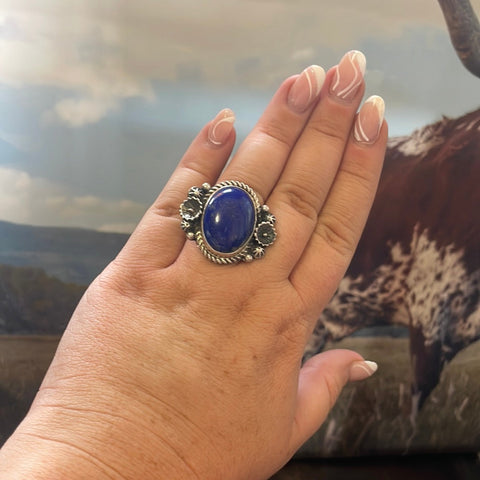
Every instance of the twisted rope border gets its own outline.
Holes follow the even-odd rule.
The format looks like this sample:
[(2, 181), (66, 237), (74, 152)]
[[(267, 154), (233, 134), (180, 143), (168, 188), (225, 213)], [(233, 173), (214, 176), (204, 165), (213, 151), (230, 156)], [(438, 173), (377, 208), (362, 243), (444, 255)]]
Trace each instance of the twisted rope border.
[[(255, 258), (261, 258), (263, 253), (259, 256), (255, 253), (255, 249), (261, 245), (256, 236), (256, 230), (261, 223), (265, 223), (265, 216), (268, 211), (268, 207), (262, 204), (258, 194), (248, 185), (242, 182), (235, 180), (227, 180), (210, 187), (205, 183), (203, 187), (205, 193), (201, 198), (202, 212), (199, 218), (194, 220), (192, 225), (187, 227), (187, 238), (195, 240), (200, 250), (205, 257), (212, 262), (221, 265), (228, 265), (237, 263), (243, 261), (250, 262)], [(255, 227), (250, 238), (248, 239), (240, 250), (233, 254), (227, 255), (223, 255), (217, 252), (213, 251), (208, 247), (201, 229), (201, 220), (205, 206), (213, 194), (219, 190), (226, 187), (235, 187), (243, 189), (249, 195), (253, 202), (256, 216)]]

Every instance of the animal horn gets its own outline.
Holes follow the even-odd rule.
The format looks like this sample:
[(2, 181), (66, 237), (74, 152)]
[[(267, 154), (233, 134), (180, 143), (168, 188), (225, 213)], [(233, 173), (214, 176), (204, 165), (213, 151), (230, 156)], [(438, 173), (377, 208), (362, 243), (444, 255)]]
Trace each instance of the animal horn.
[(471, 73), (480, 78), (480, 24), (477, 16), (475, 13), (469, 0), (438, 0), (443, 12), (449, 31), (452, 43), (458, 56), (464, 65)]

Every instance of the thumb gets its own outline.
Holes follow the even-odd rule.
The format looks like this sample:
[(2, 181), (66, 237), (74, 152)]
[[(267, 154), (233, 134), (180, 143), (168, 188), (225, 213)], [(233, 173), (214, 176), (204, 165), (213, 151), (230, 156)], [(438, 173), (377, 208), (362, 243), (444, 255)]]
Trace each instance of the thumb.
[(347, 382), (363, 380), (371, 376), (377, 369), (377, 363), (365, 361), (359, 354), (349, 350), (331, 350), (314, 356), (307, 361), (300, 370), (295, 418), (292, 436), (292, 447), (295, 451), (318, 429), (327, 416)]

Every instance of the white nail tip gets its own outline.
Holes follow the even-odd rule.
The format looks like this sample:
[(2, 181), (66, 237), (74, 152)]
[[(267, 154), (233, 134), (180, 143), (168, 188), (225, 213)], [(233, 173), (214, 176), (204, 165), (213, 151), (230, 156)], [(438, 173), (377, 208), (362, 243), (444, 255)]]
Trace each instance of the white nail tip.
[(372, 376), (377, 370), (379, 366), (375, 362), (369, 361), (355, 361), (350, 368), (349, 376), (350, 381), (359, 381), (364, 380)]
[(332, 89), (338, 97), (345, 99), (355, 92), (362, 82), (366, 69), (366, 60), (365, 56), (361, 51), (353, 50), (346, 54), (344, 58), (347, 58), (353, 69), (354, 74), (349, 83), (343, 88), (339, 90), (341, 79), (339, 64), (336, 68), (334, 83)]
[(365, 103), (370, 103), (374, 105), (374, 106), (377, 110), (381, 121), (383, 121), (384, 116), (385, 112), (385, 103), (382, 97), (375, 95), (373, 95), (366, 100)]
[(365, 373), (360, 375), (356, 374), (356, 379), (367, 378), (371, 376), (377, 371), (378, 367), (378, 366), (375, 362), (367, 361), (363, 361), (355, 363), (355, 368), (362, 370)]
[(217, 130), (219, 126), (226, 123), (233, 124), (235, 121), (235, 116), (232, 110), (228, 109), (224, 109), (217, 117), (224, 116), (220, 118), (215, 122), (210, 131), (209, 136), (210, 141), (215, 145), (220, 145), (223, 143), (223, 139), (218, 139)]
[(307, 102), (307, 106), (318, 95), (323, 85), (325, 78), (325, 72), (323, 68), (317, 65), (312, 65), (304, 70), (303, 74), (304, 74), (308, 84), (309, 90), (309, 96)]
[(352, 51), (348, 53), (351, 55), (352, 60), (355, 60), (359, 68), (362, 75), (362, 76), (365, 74), (366, 70), (366, 58), (364, 54), (360, 51), (356, 50), (352, 50)]
[(370, 361), (364, 361), (365, 368), (369, 371), (370, 375), (371, 375), (377, 371), (378, 369), (378, 365), (376, 362)]
[[(358, 142), (365, 143), (370, 143), (375, 141), (377, 137), (384, 118), (385, 108), (384, 100), (380, 96), (374, 95), (366, 100), (357, 117), (354, 127), (354, 137)], [(373, 118), (367, 114), (367, 118), (366, 120), (362, 112), (367, 106), (367, 108), (371, 105), (376, 110), (376, 114)]]
[[(325, 78), (325, 72), (323, 68), (317, 65), (312, 65), (307, 69), (308, 73), (313, 74), (313, 75), (315, 82), (314, 81), (316, 88), (314, 92), (312, 87), (311, 89), (311, 93), (315, 97), (319, 94), (324, 82)], [(311, 85), (311, 81), (310, 74), (309, 76), (308, 74), (310, 86)]]

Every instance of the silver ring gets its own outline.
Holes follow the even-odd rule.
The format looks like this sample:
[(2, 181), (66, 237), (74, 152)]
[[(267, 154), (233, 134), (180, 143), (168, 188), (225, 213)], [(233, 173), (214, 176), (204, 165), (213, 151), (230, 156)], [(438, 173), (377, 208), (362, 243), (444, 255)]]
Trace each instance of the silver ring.
[(264, 257), (265, 249), (276, 240), (275, 217), (269, 210), (268, 205), (263, 205), (258, 196), (253, 189), (244, 183), (236, 181), (225, 181), (212, 186), (206, 183), (199, 187), (194, 186), (189, 190), (187, 199), (180, 206), (181, 226), (189, 240), (195, 240), (202, 253), (211, 261), (218, 264), (233, 264), (243, 261), (247, 262)]

